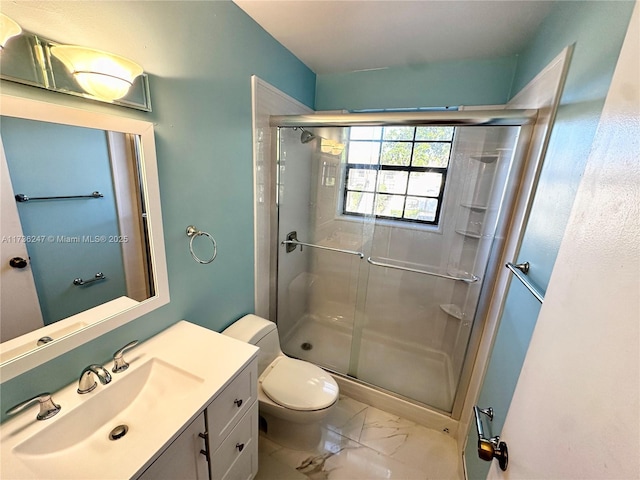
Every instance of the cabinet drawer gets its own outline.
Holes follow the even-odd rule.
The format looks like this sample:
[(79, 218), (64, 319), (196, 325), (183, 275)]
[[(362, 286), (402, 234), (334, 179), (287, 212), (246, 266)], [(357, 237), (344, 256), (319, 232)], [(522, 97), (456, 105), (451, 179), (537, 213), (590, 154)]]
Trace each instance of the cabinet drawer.
[(249, 410), (211, 457), (210, 468), (212, 480), (246, 480), (252, 478), (257, 473), (258, 463), (258, 401), (251, 405)]
[(215, 452), (218, 447), (252, 405), (257, 398), (257, 361), (254, 359), (216, 398), (207, 408), (210, 451)]

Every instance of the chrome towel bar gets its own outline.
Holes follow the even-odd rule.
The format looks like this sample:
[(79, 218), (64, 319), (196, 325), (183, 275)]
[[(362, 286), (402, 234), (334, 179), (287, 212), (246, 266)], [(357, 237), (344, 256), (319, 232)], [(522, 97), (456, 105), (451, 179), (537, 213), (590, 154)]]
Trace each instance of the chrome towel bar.
[(101, 198), (105, 196), (98, 191), (95, 191), (88, 195), (82, 195), (60, 196), (36, 197), (30, 197), (24, 194), (16, 194), (15, 197), (16, 201), (22, 203), (30, 201), (41, 200), (47, 200), (70, 199), (93, 198)]
[(514, 275), (532, 294), (540, 303), (543, 303), (544, 297), (523, 275), (527, 274), (530, 266), (528, 262), (518, 264), (514, 264), (510, 262), (505, 265)]
[(104, 280), (106, 279), (106, 277), (103, 273), (99, 272), (95, 274), (94, 278), (93, 278), (89, 280), (84, 280), (81, 278), (77, 278), (73, 280), (73, 285), (80, 286), (90, 284), (97, 281)]
[[(367, 262), (372, 265), (376, 266), (421, 274), (468, 283), (474, 283), (480, 280), (478, 276), (472, 274), (468, 277), (463, 277), (447, 275), (406, 267), (385, 263), (379, 262), (368, 256)], [(286, 246), (286, 253), (294, 252), (299, 245), (302, 251), (303, 246), (359, 256), (363, 260), (364, 254), (359, 251), (335, 248), (298, 241), (296, 230), (288, 233), (285, 239), (280, 244)]]
[(487, 438), (484, 431), (481, 415), (485, 415), (491, 422), (493, 419), (493, 408), (479, 408), (477, 405), (473, 407), (475, 418), (476, 428), (478, 439), (478, 454), (479, 458), (486, 461), (490, 461), (494, 458), (498, 459), (499, 465), (501, 470), (506, 471), (508, 464), (508, 449), (506, 443), (500, 440), (499, 436)]
[(301, 247), (301, 251), (303, 246), (342, 253), (360, 256), (360, 260), (364, 258), (364, 254), (362, 252), (350, 250), (329, 247), (313, 244), (301, 242), (297, 239), (297, 232), (293, 231), (288, 234), (285, 240), (281, 242), (281, 245), (286, 245), (286, 252), (289, 253), (295, 250), (299, 246)]
[(421, 274), (442, 278), (469, 283), (475, 283), (480, 279), (475, 275), (470, 275), (470, 278), (452, 276), (416, 269), (385, 263), (378, 262), (373, 260), (372, 257), (368, 257), (367, 262), (372, 265), (377, 266), (411, 272)]

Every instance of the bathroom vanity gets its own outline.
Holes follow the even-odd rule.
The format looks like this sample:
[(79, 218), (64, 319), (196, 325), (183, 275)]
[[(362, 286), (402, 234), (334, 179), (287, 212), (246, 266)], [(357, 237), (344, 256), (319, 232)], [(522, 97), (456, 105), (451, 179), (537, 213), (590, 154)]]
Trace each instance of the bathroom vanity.
[(168, 446), (138, 478), (142, 480), (207, 479), (217, 480), (228, 479), (249, 479), (254, 477), (257, 472), (258, 462), (257, 452), (258, 440), (258, 407), (256, 389), (257, 363), (254, 359), (251, 364), (238, 373), (235, 377), (177, 438)]
[[(183, 320), (124, 354), (130, 367), (125, 372), (112, 374), (112, 381), (84, 395), (77, 394), (77, 381), (52, 395), (54, 402), (61, 406), (61, 412), (47, 420), (37, 421), (38, 406), (29, 408), (0, 426), (1, 458), (0, 475), (4, 479), (50, 478), (81, 479), (128, 478), (145, 479), (252, 479), (257, 472), (258, 457), (257, 347), (245, 343), (184, 321)], [(112, 370), (111, 361), (104, 366)], [(85, 367), (79, 364), (78, 373)]]

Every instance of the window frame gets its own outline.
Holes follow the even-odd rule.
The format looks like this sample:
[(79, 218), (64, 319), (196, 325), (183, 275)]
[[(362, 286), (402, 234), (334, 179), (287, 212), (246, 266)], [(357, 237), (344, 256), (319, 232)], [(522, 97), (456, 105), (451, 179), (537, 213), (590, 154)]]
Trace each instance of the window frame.
[[(450, 140), (416, 140), (417, 128), (421, 126), (413, 126), (413, 138), (409, 140), (390, 140), (384, 139), (384, 133), (377, 139), (367, 139), (349, 140), (347, 148), (349, 148), (352, 141), (375, 143), (379, 143), (378, 160), (377, 164), (365, 163), (348, 163), (349, 151), (346, 152), (343, 181), (341, 214), (347, 217), (372, 217), (382, 220), (435, 227), (439, 227), (441, 214), (444, 203), (444, 196), (448, 173), (451, 165), (456, 129), (454, 125)], [(377, 171), (396, 171), (407, 172), (407, 181), (404, 193), (392, 194), (404, 196), (403, 211), (404, 216), (408, 196), (429, 199), (435, 199), (438, 201), (433, 221), (375, 214), (375, 199), (377, 194), (386, 194), (378, 191), (378, 173), (376, 173), (376, 183), (373, 191), (349, 189), (349, 172), (356, 169)], [(416, 145), (425, 143), (444, 143), (450, 145), (449, 154), (446, 167), (415, 166), (411, 164)], [(410, 173), (413, 172), (436, 173), (443, 175), (438, 195), (408, 195)], [(381, 163), (381, 155), (384, 143), (400, 143), (411, 144), (410, 161), (409, 165), (385, 165)], [(369, 214), (346, 211), (348, 192), (372, 193), (374, 197), (373, 212)]]

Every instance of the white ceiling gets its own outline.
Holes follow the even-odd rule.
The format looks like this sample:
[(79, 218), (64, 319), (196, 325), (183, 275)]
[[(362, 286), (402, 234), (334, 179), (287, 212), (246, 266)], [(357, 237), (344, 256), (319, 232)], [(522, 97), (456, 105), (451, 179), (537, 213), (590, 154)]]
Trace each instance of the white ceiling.
[(521, 52), (555, 3), (549, 0), (344, 0), (233, 0), (236, 4), (312, 70), (320, 74), (416, 65), (435, 61), (471, 59), (510, 55)]

